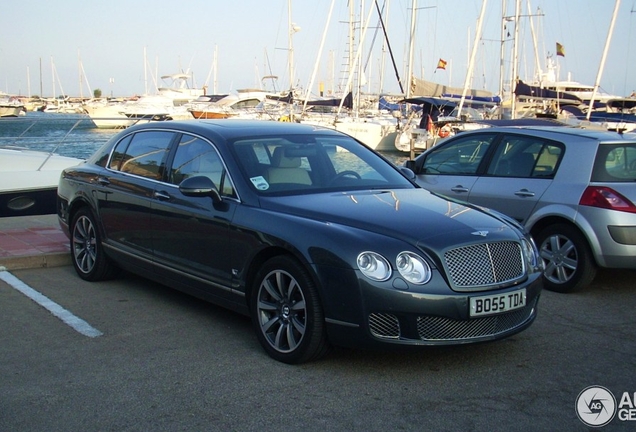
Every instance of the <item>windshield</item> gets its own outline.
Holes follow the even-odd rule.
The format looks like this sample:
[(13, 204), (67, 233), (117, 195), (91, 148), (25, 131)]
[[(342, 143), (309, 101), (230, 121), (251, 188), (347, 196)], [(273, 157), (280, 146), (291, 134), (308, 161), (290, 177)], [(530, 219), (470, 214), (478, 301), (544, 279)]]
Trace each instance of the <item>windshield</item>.
[(346, 190), (414, 188), (414, 187), (392, 164), (351, 138), (329, 135), (288, 135), (290, 136), (260, 137), (235, 140), (232, 145), (243, 174), (251, 185), (261, 194), (299, 194)]

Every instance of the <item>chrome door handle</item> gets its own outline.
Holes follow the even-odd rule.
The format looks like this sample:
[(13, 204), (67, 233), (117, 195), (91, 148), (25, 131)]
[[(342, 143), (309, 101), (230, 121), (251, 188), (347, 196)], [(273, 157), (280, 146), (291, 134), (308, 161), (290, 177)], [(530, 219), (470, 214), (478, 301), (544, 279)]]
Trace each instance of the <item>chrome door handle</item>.
[(155, 191), (154, 193), (154, 197), (157, 199), (162, 200), (169, 200), (171, 197), (168, 193), (164, 192)]
[(103, 186), (106, 186), (110, 184), (110, 182), (108, 178), (99, 176), (97, 179), (97, 183), (98, 183)]
[(451, 188), (451, 191), (458, 193), (465, 193), (469, 192), (469, 189), (461, 185), (457, 185), (457, 186)]
[(523, 189), (516, 192), (515, 191), (515, 195), (523, 197), (534, 197), (535, 195), (535, 193), (526, 189)]

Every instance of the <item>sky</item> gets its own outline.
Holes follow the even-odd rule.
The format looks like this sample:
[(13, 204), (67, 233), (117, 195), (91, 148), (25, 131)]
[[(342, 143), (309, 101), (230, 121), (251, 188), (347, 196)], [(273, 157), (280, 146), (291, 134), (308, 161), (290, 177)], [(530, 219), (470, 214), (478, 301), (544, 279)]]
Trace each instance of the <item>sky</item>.
[[(106, 96), (154, 95), (156, 87), (167, 84), (159, 77), (180, 72), (191, 74), (189, 87), (207, 87), (207, 93), (226, 93), (251, 87), (282, 91), (290, 88), (290, 75), (294, 86), (318, 95), (321, 82), (325, 93), (346, 88), (351, 15), (354, 22), (354, 48), (362, 41), (359, 67), (363, 92), (402, 94), (399, 78), (403, 84), (410, 69), (415, 77), (458, 87), (464, 86), (484, 0), (377, 0), (379, 7), (384, 9), (384, 26), (389, 44), (387, 49), (373, 1), (357, 1), (352, 8), (347, 0), (191, 0), (186, 2), (134, 0), (87, 1), (83, 0), (22, 0), (2, 2), (0, 34), (0, 91), (14, 95), (69, 96), (90, 96), (98, 88)], [(521, 7), (517, 43), (517, 77), (528, 82), (536, 77), (537, 64), (544, 72), (549, 57), (558, 67), (558, 77), (593, 85), (600, 75), (600, 89), (624, 97), (636, 90), (636, 0), (621, 0), (603, 69), (601, 65), (616, 0), (519, 0)], [(487, 0), (469, 87), (500, 94), (500, 75), (507, 84), (512, 74), (515, 20), (508, 20), (502, 44), (502, 18), (515, 16), (515, 0)], [(411, 37), (412, 5), (416, 4), (414, 37)], [(556, 42), (564, 46), (565, 56), (556, 56)], [(447, 62), (446, 69), (436, 69), (440, 58)]]

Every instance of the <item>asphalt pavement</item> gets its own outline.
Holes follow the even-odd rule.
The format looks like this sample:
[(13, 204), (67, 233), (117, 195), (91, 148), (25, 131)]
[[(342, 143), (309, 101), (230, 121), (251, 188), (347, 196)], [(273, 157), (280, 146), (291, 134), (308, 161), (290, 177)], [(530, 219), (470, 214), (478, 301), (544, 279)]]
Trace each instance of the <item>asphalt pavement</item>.
[(274, 361), (261, 350), (248, 319), (169, 288), (128, 274), (114, 280), (94, 283), (80, 280), (70, 263), (69, 244), (54, 215), (12, 218), (0, 218), (0, 316), (0, 431), (83, 430), (152, 431), (175, 430), (261, 430), (265, 428), (312, 431), (556, 431), (593, 431), (579, 418), (594, 408), (578, 410), (577, 402), (592, 390), (592, 404), (606, 406), (610, 399), (595, 402), (598, 391), (607, 390), (615, 397), (613, 415), (603, 431), (633, 430), (636, 426), (636, 376), (633, 368), (636, 351), (634, 270), (601, 270), (593, 284), (580, 292), (567, 295), (543, 291), (537, 320), (528, 330), (501, 341), (474, 345), (431, 348), (406, 352), (335, 349), (321, 361), (292, 367)]

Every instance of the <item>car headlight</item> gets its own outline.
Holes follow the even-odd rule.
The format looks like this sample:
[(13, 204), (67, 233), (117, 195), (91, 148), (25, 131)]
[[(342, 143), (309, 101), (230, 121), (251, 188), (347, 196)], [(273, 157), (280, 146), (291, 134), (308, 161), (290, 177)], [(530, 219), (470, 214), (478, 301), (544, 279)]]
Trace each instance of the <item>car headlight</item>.
[(366, 251), (368, 252), (363, 252), (358, 255), (357, 262), (358, 267), (365, 276), (373, 280), (380, 281), (386, 281), (391, 275), (391, 267), (388, 261), (378, 253)]
[(539, 254), (537, 249), (533, 241), (528, 239), (524, 238), (521, 242), (524, 257), (529, 270), (531, 269), (535, 271), (543, 271), (543, 261), (539, 258)]
[(425, 260), (416, 254), (411, 252), (402, 252), (397, 256), (396, 265), (399, 272), (408, 282), (415, 284), (426, 284), (431, 278), (431, 268)]

